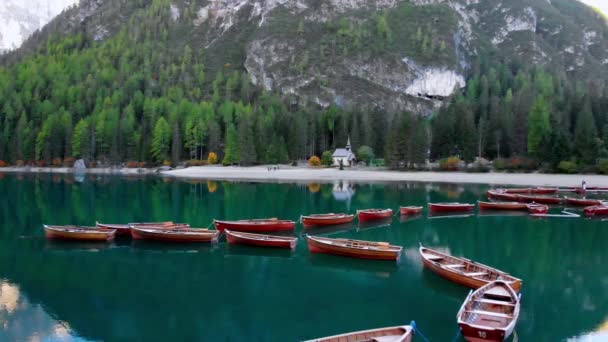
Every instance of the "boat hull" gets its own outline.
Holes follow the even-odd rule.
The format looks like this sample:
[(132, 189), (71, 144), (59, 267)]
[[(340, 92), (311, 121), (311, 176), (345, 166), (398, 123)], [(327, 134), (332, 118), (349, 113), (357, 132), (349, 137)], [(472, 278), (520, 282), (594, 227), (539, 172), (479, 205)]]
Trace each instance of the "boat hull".
[(226, 239), (229, 244), (234, 244), (247, 245), (261, 247), (279, 248), (294, 249), (297, 243), (297, 237), (290, 240), (281, 240), (277, 239), (273, 240), (271, 236), (269, 239), (261, 239), (267, 235), (259, 235), (258, 239), (248, 237), (233, 233), (228, 230), (223, 231), (226, 235)]
[(324, 342), (369, 341), (380, 341), (383, 336), (386, 339), (390, 338), (390, 342), (411, 342), (414, 332), (412, 326), (401, 326), (397, 327), (394, 327), (375, 329), (355, 332), (309, 340), (303, 342)]
[(326, 217), (304, 216), (302, 217), (301, 221), (304, 227), (311, 227), (318, 226), (316, 227), (325, 226), (329, 226), (345, 224), (353, 222), (354, 218), (354, 215), (343, 215), (337, 216), (333, 217)]
[(429, 208), (429, 212), (433, 213), (458, 212), (465, 212), (472, 211), (476, 205), (472, 204), (446, 204), (434, 203), (430, 203), (428, 204)]
[(508, 338), (511, 335), (512, 331), (507, 331), (500, 329), (489, 329), (478, 327), (474, 327), (465, 323), (461, 323), (459, 326), (460, 331), (464, 339), (469, 342), (501, 342)]
[(207, 231), (195, 232), (189, 233), (182, 231), (167, 229), (147, 229), (131, 228), (131, 234), (132, 238), (138, 240), (142, 240), (159, 241), (177, 243), (217, 243), (220, 233), (217, 231)]
[(44, 226), (46, 239), (70, 240), (77, 241), (109, 241), (114, 239), (116, 232), (115, 230), (108, 230), (107, 232), (101, 231), (97, 232), (85, 231), (85, 229), (62, 230), (58, 229), (54, 229)]
[(602, 205), (598, 206), (592, 206), (586, 207), (584, 208), (584, 212), (585, 216), (603, 216), (608, 215), (608, 206)]
[(559, 204), (561, 203), (561, 199), (556, 197), (534, 196), (526, 195), (518, 195), (518, 201), (526, 203), (537, 202), (535, 203), (548, 204)]
[(577, 206), (593, 206), (602, 205), (603, 201), (599, 200), (590, 199), (586, 199), (572, 198), (566, 197), (564, 202), (568, 205)]
[(222, 232), (226, 229), (234, 231), (249, 232), (270, 232), (293, 231), (295, 227), (295, 221), (280, 221), (276, 220), (260, 221), (249, 222), (241, 221), (223, 221), (215, 220), (214, 223), (217, 230)]
[(400, 215), (416, 215), (422, 213), (423, 207), (419, 206), (411, 206), (409, 207), (400, 207)]
[[(447, 269), (432, 261), (428, 259), (423, 256), (423, 249), (421, 249), (420, 252), (424, 267), (444, 278), (453, 282), (473, 289), (477, 289), (488, 284), (492, 282), (492, 280), (484, 280), (476, 278), (470, 277), (464, 275)], [(521, 287), (521, 280), (507, 282), (515, 291), (520, 291)]]
[(488, 190), (487, 193), (488, 198), (497, 199), (505, 201), (518, 201), (518, 197), (517, 194), (513, 194), (507, 193), (501, 190)]
[(531, 214), (546, 214), (549, 212), (549, 208), (547, 205), (534, 203), (529, 203), (531, 204), (527, 204), (528, 212)]
[(385, 210), (377, 211), (371, 211), (361, 210), (357, 212), (358, 218), (359, 221), (362, 222), (386, 219), (392, 217), (393, 212), (390, 208)]
[(526, 210), (528, 209), (526, 204), (521, 203), (517, 202), (485, 202), (479, 201), (478, 204), (479, 209), (484, 210)]
[(130, 227), (129, 225), (115, 224), (107, 224), (97, 223), (95, 227), (107, 229), (112, 229), (116, 230), (116, 236), (126, 236), (130, 237), (131, 235), (130, 231)]
[(308, 247), (310, 252), (313, 253), (329, 254), (347, 257), (364, 259), (379, 260), (391, 260), (395, 261), (399, 260), (401, 254), (401, 250), (397, 252), (388, 250), (387, 251), (369, 250), (355, 250), (347, 247), (322, 243), (308, 237), (307, 240)]

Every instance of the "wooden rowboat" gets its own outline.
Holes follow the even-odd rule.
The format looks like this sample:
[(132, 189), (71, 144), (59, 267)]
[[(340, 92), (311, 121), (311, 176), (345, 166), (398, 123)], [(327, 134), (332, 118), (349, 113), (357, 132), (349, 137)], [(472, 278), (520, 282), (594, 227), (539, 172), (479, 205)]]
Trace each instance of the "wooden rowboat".
[(131, 226), (133, 225), (139, 227), (151, 227), (149, 226), (159, 227), (160, 226), (168, 228), (177, 227), (189, 227), (189, 224), (177, 224), (170, 221), (165, 222), (161, 222), (141, 223), (117, 224), (108, 224), (96, 222), (96, 227), (100, 228), (111, 229), (116, 229), (116, 236), (131, 236)]
[(478, 201), (478, 206), (480, 210), (527, 210), (528, 208), (526, 204), (518, 202), (490, 202)]
[(391, 327), (376, 329), (355, 332), (321, 338), (305, 341), (306, 342), (385, 342), (411, 342), (414, 331), (411, 326), (397, 326), (395, 327)]
[(548, 213), (549, 209), (550, 208), (546, 205), (532, 202), (526, 205), (530, 214), (544, 214)]
[(486, 265), (475, 262), (465, 258), (455, 257), (420, 245), (419, 250), (424, 266), (441, 276), (449, 280), (468, 287), (475, 289), (497, 280), (502, 280), (510, 284), (516, 291), (520, 290), (522, 281), (506, 273)]
[(488, 198), (501, 200), (506, 201), (516, 201), (519, 199), (518, 198), (517, 194), (506, 193), (504, 189), (495, 189), (493, 190), (488, 190), (487, 193)]
[(149, 240), (170, 242), (193, 243), (204, 242), (217, 243), (220, 233), (220, 232), (216, 230), (184, 228), (186, 227), (167, 228), (163, 226), (146, 226), (148, 227), (131, 226), (131, 235), (133, 239), (142, 240)]
[(550, 187), (552, 188), (542, 187), (538, 187), (536, 188), (532, 188), (530, 189), (530, 193), (535, 194), (555, 194), (558, 190), (558, 188)]
[(230, 244), (240, 244), (267, 247), (282, 248), (295, 249), (298, 239), (294, 237), (277, 236), (269, 235), (256, 234), (241, 232), (235, 232), (225, 229), (224, 232), (226, 235), (227, 242)]
[(334, 239), (307, 235), (308, 248), (311, 253), (318, 253), (331, 254), (350, 257), (366, 259), (389, 260), (399, 260), (403, 248), (400, 246), (393, 246), (386, 242), (378, 242), (344, 239)]
[(379, 220), (388, 218), (392, 217), (393, 211), (392, 209), (366, 209), (362, 210), (358, 210), (357, 213), (359, 221), (364, 221)]
[(254, 219), (248, 220), (228, 221), (214, 220), (214, 224), (216, 229), (223, 232), (226, 228), (233, 231), (250, 232), (268, 232), (291, 231), (295, 228), (295, 222), (290, 220), (280, 220), (272, 218), (273, 219)]
[(604, 201), (597, 199), (584, 199), (568, 197), (565, 197), (564, 200), (567, 205), (578, 206), (592, 206), (601, 205), (605, 202)]
[(401, 206), (400, 209), (400, 214), (403, 215), (416, 215), (421, 213), (423, 209), (423, 207), (421, 206)]
[(508, 283), (499, 280), (488, 284), (475, 291), (471, 291), (461, 307), (457, 315), (457, 319), (460, 331), (464, 338), (470, 342), (500, 342), (506, 340), (512, 333), (517, 322), (520, 310), (520, 297)]
[(585, 216), (599, 216), (608, 215), (608, 205), (598, 205), (594, 206), (584, 207), (584, 212)]
[(475, 206), (474, 204), (462, 203), (452, 202), (454, 203), (428, 203), (429, 212), (433, 213), (442, 212), (463, 212), (472, 211)]
[(53, 239), (75, 240), (84, 241), (108, 241), (114, 239), (117, 230), (92, 227), (76, 226), (69, 225), (67, 226), (59, 226), (43, 225), (46, 238)]
[(526, 203), (534, 202), (538, 203), (547, 204), (559, 204), (561, 203), (561, 199), (557, 197), (542, 196), (526, 195), (518, 195), (518, 201)]
[(321, 226), (327, 226), (344, 224), (352, 222), (354, 219), (354, 215), (341, 213), (337, 214), (331, 213), (326, 214), (314, 214), (305, 216), (301, 216), (301, 221), (304, 227)]

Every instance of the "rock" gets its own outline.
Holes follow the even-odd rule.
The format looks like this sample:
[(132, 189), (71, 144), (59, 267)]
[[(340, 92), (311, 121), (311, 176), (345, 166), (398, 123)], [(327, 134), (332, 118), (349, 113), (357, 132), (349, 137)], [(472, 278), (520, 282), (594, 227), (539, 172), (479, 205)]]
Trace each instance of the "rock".
[(168, 171), (172, 170), (172, 167), (168, 166), (162, 166), (157, 169), (157, 172), (161, 172)]
[(87, 168), (85, 163), (83, 159), (79, 159), (74, 162), (73, 170), (74, 169), (75, 171), (82, 170), (86, 170)]

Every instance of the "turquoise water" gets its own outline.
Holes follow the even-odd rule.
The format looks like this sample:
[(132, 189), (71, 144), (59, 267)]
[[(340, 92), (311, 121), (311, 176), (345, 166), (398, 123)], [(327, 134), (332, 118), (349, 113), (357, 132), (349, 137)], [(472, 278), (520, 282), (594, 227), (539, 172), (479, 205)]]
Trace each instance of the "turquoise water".
[[(429, 219), (425, 216), (402, 222), (396, 216), (388, 226), (372, 227), (351, 226), (316, 232), (327, 236), (391, 242), (405, 247), (400, 263), (358, 260), (325, 255), (310, 255), (302, 238), (295, 252), (226, 245), (223, 239), (217, 246), (177, 246), (121, 240), (111, 243), (62, 243), (45, 241), (41, 223), (93, 225), (96, 219), (105, 222), (123, 222), (168, 220), (189, 222), (195, 227), (207, 227), (213, 218), (236, 219), (255, 217), (277, 217), (297, 220), (302, 213), (351, 212), (362, 208), (422, 205), (430, 201), (473, 201), (484, 198), (488, 186), (410, 183), (368, 184), (297, 184), (209, 182), (191, 182), (158, 178), (120, 178), (116, 177), (0, 174), (0, 189), (4, 195), (0, 203), (0, 341), (75, 341), (294, 341), (362, 329), (405, 324), (414, 319), (430, 341), (451, 341), (457, 330), (455, 315), (469, 290), (422, 269), (417, 250), (418, 242), (497, 267), (523, 279), (522, 312), (516, 330), (519, 341), (602, 341), (602, 324), (608, 330), (608, 222), (583, 219), (535, 219), (525, 216), (478, 216)], [(298, 224), (296, 234), (303, 234)]]

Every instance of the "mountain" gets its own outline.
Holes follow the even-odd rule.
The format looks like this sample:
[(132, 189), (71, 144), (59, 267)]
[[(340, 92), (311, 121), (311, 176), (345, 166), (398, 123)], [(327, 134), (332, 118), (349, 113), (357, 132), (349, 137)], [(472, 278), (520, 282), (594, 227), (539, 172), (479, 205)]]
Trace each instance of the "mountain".
[(24, 40), (28, 38), (31, 34), (45, 25), (58, 14), (65, 9), (77, 3), (79, 0), (28, 0), (27, 2), (16, 0), (3, 0), (0, 4), (0, 53), (9, 50), (18, 48)]
[[(539, 64), (580, 79), (599, 74), (606, 75), (608, 67), (608, 30), (602, 17), (581, 3), (571, 0), (516, 0), (512, 1), (438, 0), (330, 0), (253, 0), (191, 1), (170, 1), (166, 8), (172, 19), (167, 30), (182, 33), (172, 45), (202, 48), (214, 67), (228, 63), (245, 68), (255, 84), (283, 94), (292, 94), (303, 101), (327, 107), (331, 104), (354, 106), (371, 103), (392, 111), (406, 109), (421, 113), (437, 107), (440, 99), (452, 94), (455, 88), (463, 86), (476, 56), (485, 55), (492, 59)], [(149, 6), (149, 1), (139, 1), (139, 6), (119, 1), (87, 0), (80, 8), (61, 18), (75, 27), (86, 17), (85, 27), (90, 37), (97, 40), (111, 36), (127, 25), (132, 13), (142, 7)]]
[[(91, 158), (108, 157), (113, 160), (179, 161), (186, 154), (198, 159), (208, 152), (229, 150), (227, 163), (253, 163), (302, 158), (341, 146), (350, 134), (354, 146), (369, 145), (379, 155), (405, 166), (425, 159), (429, 147), (434, 159), (454, 154), (470, 160), (477, 156), (496, 157), (523, 156), (540, 157), (541, 139), (558, 139), (563, 150), (551, 152), (553, 165), (571, 157), (586, 165), (604, 156), (604, 142), (608, 142), (608, 88), (608, 27), (604, 16), (575, 0), (166, 0), (82, 0), (78, 6), (64, 11), (15, 51), (0, 57), (0, 99), (4, 99), (5, 133), (0, 139), (0, 159), (45, 159), (85, 154)], [(19, 127), (29, 129), (22, 146), (7, 144)]]

